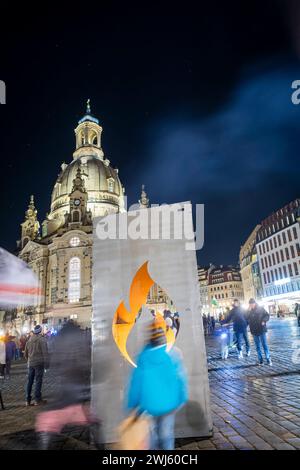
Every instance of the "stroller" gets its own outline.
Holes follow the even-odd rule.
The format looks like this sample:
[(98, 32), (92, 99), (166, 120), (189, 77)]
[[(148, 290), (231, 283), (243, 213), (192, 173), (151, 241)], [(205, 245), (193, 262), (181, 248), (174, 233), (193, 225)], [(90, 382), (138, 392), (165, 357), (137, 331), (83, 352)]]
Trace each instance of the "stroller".
[(226, 325), (221, 325), (221, 327), (218, 331), (219, 340), (220, 342), (221, 356), (222, 360), (226, 360), (228, 357), (230, 350), (236, 349), (237, 345), (235, 335), (233, 331), (232, 325)]

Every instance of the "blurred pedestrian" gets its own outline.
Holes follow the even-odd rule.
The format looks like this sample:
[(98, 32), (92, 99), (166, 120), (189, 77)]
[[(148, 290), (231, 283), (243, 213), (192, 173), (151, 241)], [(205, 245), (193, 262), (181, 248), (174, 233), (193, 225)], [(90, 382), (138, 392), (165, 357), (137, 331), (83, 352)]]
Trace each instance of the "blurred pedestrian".
[(6, 351), (5, 340), (4, 336), (0, 336), (0, 379), (4, 379), (4, 372), (6, 360)]
[(169, 310), (164, 310), (163, 314), (167, 325), (171, 328), (174, 333), (175, 337), (176, 338), (179, 332), (180, 324), (179, 313), (177, 312), (173, 313)]
[(42, 328), (40, 325), (36, 325), (33, 331), (33, 334), (27, 342), (25, 348), (24, 356), (28, 363), (28, 378), (26, 392), (26, 406), (30, 406), (32, 398), (31, 394), (34, 381), (35, 381), (35, 398), (33, 405), (38, 405), (45, 404), (47, 401), (42, 399), (42, 385), (44, 372), (49, 366), (49, 357), (46, 340), (42, 335)]
[(15, 342), (13, 341), (14, 337), (8, 335), (7, 334), (5, 344), (6, 352), (6, 356), (5, 375), (6, 379), (10, 379), (11, 361), (15, 358), (15, 354), (16, 346)]
[(175, 415), (177, 411), (188, 400), (187, 383), (186, 374), (184, 370), (182, 360), (178, 351), (174, 348), (168, 353), (166, 349), (166, 337), (162, 328), (158, 328), (156, 323), (152, 322), (149, 328), (149, 336), (147, 340), (146, 345), (137, 358), (137, 367), (133, 369), (130, 379), (128, 388), (126, 408), (129, 410), (138, 410), (138, 412), (145, 412), (152, 417), (151, 434), (151, 450), (170, 450), (174, 449), (174, 431)]
[(211, 318), (210, 313), (208, 313), (207, 320), (207, 329), (209, 336), (211, 333), (211, 326), (212, 328), (211, 322)]
[(240, 301), (238, 299), (234, 299), (233, 307), (224, 321), (227, 323), (233, 322), (233, 329), (236, 337), (238, 354), (239, 359), (243, 358), (242, 345), (242, 340), (244, 340), (246, 347), (246, 355), (250, 357), (250, 345), (248, 337), (247, 330), (248, 323), (246, 317), (246, 312), (244, 312), (240, 305)]
[(206, 314), (203, 314), (202, 318), (203, 324), (203, 326), (204, 334), (207, 335), (207, 319)]
[(214, 333), (215, 329), (215, 319), (213, 315), (211, 318), (211, 325), (212, 333)]
[(99, 421), (91, 416), (89, 404), (90, 398), (91, 343), (89, 335), (78, 327), (71, 319), (62, 328), (53, 340), (51, 360), (51, 367), (54, 381), (56, 385), (56, 393), (51, 404), (47, 406), (47, 409), (38, 415), (36, 423), (36, 430), (39, 434), (41, 446), (45, 450), (49, 447), (52, 439), (55, 433), (60, 433), (65, 426), (71, 424), (76, 425), (89, 426), (93, 434), (96, 446), (100, 449), (99, 434)]
[(179, 332), (180, 326), (180, 322), (179, 313), (177, 312), (174, 313), (173, 321), (173, 325), (175, 329), (175, 336), (176, 338)]
[(260, 306), (256, 303), (255, 299), (249, 299), (249, 310), (247, 315), (247, 319), (249, 324), (250, 330), (253, 337), (257, 352), (258, 358), (258, 365), (263, 365), (263, 358), (262, 354), (261, 347), (262, 346), (268, 365), (272, 365), (270, 354), (267, 342), (267, 328), (266, 324), (270, 317), (264, 308)]
[(15, 355), (14, 359), (17, 360), (21, 357), (20, 352), (20, 338), (17, 336), (15, 339), (15, 343), (16, 347), (15, 351)]
[(26, 337), (25, 335), (21, 335), (20, 340), (20, 357), (22, 358), (24, 355), (25, 347), (26, 343), (27, 339), (26, 341)]
[(296, 303), (295, 305), (295, 309), (294, 312), (297, 318), (297, 322), (299, 327), (300, 325), (300, 304)]

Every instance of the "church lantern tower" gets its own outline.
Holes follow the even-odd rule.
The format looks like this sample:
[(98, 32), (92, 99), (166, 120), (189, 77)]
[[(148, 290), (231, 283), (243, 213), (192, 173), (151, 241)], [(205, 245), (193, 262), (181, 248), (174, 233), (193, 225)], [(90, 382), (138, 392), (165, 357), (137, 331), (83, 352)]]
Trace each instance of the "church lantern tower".
[(75, 143), (76, 147), (73, 153), (73, 159), (69, 164), (63, 163), (61, 166), (61, 171), (55, 183), (52, 193), (50, 210), (43, 233), (50, 235), (65, 227), (67, 219), (70, 224), (70, 195), (73, 191), (73, 182), (77, 177), (78, 166), (80, 166), (81, 176), (84, 180), (84, 187), (87, 197), (86, 210), (91, 212), (93, 217), (104, 216), (110, 213), (124, 212), (125, 208), (124, 192), (125, 192), (120, 180), (117, 168), (113, 168), (109, 159), (105, 157), (101, 142), (102, 128), (97, 118), (92, 115), (89, 99), (86, 106), (85, 115), (78, 121), (78, 125), (75, 129)]
[(104, 153), (101, 146), (101, 140), (102, 128), (99, 124), (99, 120), (92, 115), (91, 110), (90, 104), (90, 100), (88, 98), (87, 103), (86, 112), (83, 118), (79, 120), (78, 125), (75, 130), (76, 140), (76, 149), (72, 156), (76, 160), (81, 157), (87, 155), (93, 155), (103, 160), (104, 158)]

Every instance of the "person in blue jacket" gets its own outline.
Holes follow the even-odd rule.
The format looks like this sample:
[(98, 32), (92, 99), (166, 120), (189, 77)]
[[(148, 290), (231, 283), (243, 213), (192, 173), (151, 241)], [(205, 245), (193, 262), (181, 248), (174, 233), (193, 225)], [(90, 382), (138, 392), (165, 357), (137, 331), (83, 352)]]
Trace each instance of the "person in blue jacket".
[(151, 325), (149, 338), (146, 345), (137, 358), (137, 366), (133, 371), (130, 377), (126, 405), (127, 410), (131, 410), (136, 409), (140, 412), (146, 412), (152, 417), (151, 440), (151, 450), (173, 450), (175, 442), (174, 437), (175, 412), (188, 401), (188, 396), (187, 377), (179, 351), (175, 347), (168, 353), (166, 347), (166, 338), (164, 330), (158, 327), (154, 320)]

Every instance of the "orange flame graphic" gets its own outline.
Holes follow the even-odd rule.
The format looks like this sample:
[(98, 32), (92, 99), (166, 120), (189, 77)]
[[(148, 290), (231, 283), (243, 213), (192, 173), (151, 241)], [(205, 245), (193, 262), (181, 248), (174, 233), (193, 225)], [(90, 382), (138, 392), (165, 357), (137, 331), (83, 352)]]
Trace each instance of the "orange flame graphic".
[[(137, 271), (131, 283), (129, 295), (129, 304), (130, 310), (128, 311), (125, 306), (124, 301), (121, 301), (114, 315), (112, 326), (112, 333), (117, 346), (123, 356), (132, 366), (137, 367), (130, 357), (127, 351), (127, 341), (130, 333), (135, 323), (136, 318), (142, 306), (146, 304), (148, 294), (154, 283), (148, 272), (148, 260)], [(171, 328), (168, 328), (164, 319), (161, 315), (156, 314), (158, 324), (165, 332), (167, 341), (168, 349), (172, 347), (175, 341), (175, 336)]]

